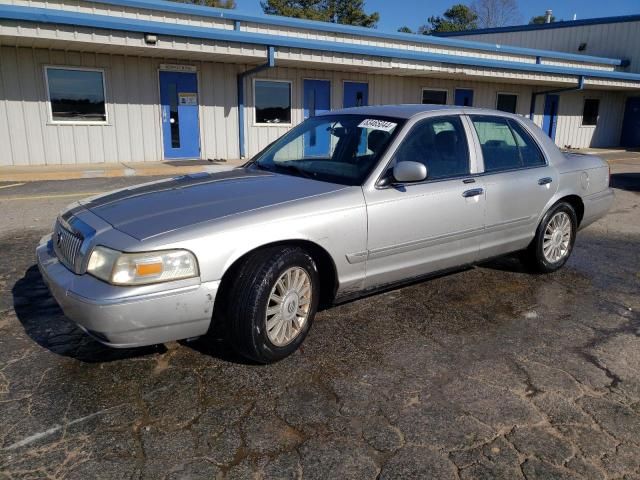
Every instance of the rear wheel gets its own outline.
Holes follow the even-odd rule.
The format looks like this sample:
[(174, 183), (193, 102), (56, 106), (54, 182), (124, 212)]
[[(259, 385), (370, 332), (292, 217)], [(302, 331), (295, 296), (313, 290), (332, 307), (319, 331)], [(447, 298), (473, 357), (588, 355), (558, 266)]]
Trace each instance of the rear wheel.
[(313, 258), (301, 248), (295, 247), (283, 246), (259, 250), (249, 255), (236, 272), (226, 300), (226, 310), (233, 344), (241, 354), (260, 363), (269, 363), (282, 359), (294, 352), (303, 342), (312, 324), (317, 308), (319, 297), (319, 274)]
[(571, 254), (575, 240), (577, 228), (577, 217), (574, 209), (570, 204), (563, 202), (557, 204), (546, 213), (537, 229), (535, 238), (524, 253), (524, 258), (529, 265), (536, 270), (543, 273), (549, 273), (557, 270), (565, 264)]

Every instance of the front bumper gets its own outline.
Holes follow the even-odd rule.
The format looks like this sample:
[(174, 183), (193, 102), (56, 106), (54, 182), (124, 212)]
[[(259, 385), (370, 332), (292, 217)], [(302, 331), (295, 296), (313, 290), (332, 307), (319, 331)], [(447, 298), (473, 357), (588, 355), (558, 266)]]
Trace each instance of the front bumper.
[(128, 348), (156, 344), (204, 335), (210, 326), (215, 298), (220, 281), (201, 283), (199, 278), (141, 287), (112, 286), (87, 274), (77, 275), (62, 265), (53, 252), (51, 239), (49, 235), (43, 239), (36, 250), (38, 267), (53, 296), (67, 317), (103, 344), (117, 348)]

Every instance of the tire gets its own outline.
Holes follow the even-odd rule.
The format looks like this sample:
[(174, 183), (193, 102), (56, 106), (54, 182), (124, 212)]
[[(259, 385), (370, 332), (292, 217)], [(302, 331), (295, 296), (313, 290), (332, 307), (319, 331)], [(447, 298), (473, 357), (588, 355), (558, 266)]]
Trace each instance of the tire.
[[(527, 249), (523, 253), (524, 261), (535, 271), (542, 273), (551, 273), (561, 268), (569, 258), (572, 252), (575, 241), (577, 229), (577, 217), (575, 211), (571, 205), (565, 202), (560, 202), (553, 206), (544, 216), (537, 229), (535, 237)], [(560, 233), (555, 233), (560, 226)]]
[[(301, 248), (290, 246), (279, 246), (259, 250), (250, 254), (235, 272), (224, 302), (227, 322), (232, 343), (240, 354), (259, 363), (272, 363), (287, 357), (299, 348), (309, 331), (316, 313), (320, 294), (319, 288), (320, 278), (316, 264), (311, 256)], [(279, 303), (275, 303), (273, 294), (283, 300)], [(295, 283), (304, 285), (296, 291)], [(291, 334), (293, 338), (288, 338), (283, 332)], [(287, 286), (287, 278), (290, 278), (289, 287), (282, 289)]]

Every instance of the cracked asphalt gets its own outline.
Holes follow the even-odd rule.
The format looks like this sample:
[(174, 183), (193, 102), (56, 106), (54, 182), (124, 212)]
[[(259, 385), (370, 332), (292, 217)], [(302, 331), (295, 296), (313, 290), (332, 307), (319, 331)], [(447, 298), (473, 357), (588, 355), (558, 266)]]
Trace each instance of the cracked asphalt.
[(275, 365), (259, 366), (244, 362), (215, 337), (136, 350), (109, 350), (89, 338), (65, 318), (50, 296), (34, 264), (34, 246), (49, 229), (57, 211), (83, 193), (102, 191), (137, 181), (132, 179), (47, 182), (0, 188), (0, 478), (289, 479), (459, 479), (482, 478), (519, 479), (640, 479), (640, 154), (611, 162), (617, 201), (608, 217), (580, 232), (572, 258), (563, 270), (548, 276), (528, 274), (514, 258), (503, 259), (321, 312), (301, 351)]

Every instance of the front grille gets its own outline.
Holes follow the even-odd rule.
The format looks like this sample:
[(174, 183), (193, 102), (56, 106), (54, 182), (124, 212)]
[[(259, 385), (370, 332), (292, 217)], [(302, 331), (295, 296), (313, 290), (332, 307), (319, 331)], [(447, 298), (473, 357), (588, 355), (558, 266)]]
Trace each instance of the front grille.
[(77, 261), (80, 254), (83, 239), (83, 237), (68, 230), (58, 221), (55, 227), (53, 237), (53, 243), (54, 251), (59, 260), (68, 268), (77, 273), (76, 270)]

